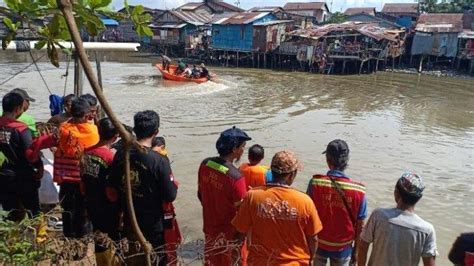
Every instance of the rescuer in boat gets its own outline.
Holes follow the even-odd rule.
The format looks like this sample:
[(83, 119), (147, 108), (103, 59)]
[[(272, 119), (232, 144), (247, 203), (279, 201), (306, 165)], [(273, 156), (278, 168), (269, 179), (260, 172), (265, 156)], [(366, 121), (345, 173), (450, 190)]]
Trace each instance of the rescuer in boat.
[(196, 65), (193, 65), (192, 74), (192, 78), (200, 78), (201, 71), (198, 69), (197, 69)]
[(178, 59), (178, 64), (174, 74), (176, 75), (180, 75), (185, 71), (186, 65), (181, 59), (179, 61)]
[(165, 70), (169, 72), (170, 65), (171, 63), (171, 59), (167, 56), (163, 54), (161, 55), (162, 59), (162, 62), (163, 70)]
[(201, 69), (200, 78), (205, 78), (210, 79), (210, 77), (209, 72), (204, 63), (201, 63)]
[(190, 69), (188, 64), (186, 64), (185, 66), (184, 73), (183, 71), (182, 76), (189, 78), (192, 78), (192, 70)]

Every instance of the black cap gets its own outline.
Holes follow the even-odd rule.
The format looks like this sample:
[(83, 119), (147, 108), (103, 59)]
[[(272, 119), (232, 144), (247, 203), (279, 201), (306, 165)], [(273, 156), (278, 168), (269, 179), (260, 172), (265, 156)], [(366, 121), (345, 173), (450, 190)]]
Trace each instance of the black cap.
[(216, 143), (216, 147), (218, 151), (222, 150), (226, 150), (234, 148), (239, 142), (244, 141), (248, 141), (252, 139), (242, 130), (233, 126), (235, 127), (233, 127), (222, 132), (219, 138)]
[(322, 153), (325, 154), (326, 154), (332, 157), (338, 158), (344, 156), (348, 156), (349, 154), (349, 148), (347, 144), (344, 140), (338, 139), (331, 141), (327, 146), (326, 150)]
[(15, 93), (21, 95), (23, 99), (31, 102), (35, 102), (35, 99), (29, 96), (29, 95), (24, 89), (18, 88), (16, 88), (12, 90), (11, 93)]

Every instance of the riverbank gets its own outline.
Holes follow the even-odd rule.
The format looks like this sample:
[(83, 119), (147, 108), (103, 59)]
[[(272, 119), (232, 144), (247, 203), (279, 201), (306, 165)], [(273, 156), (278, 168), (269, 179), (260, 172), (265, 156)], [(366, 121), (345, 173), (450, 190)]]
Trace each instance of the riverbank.
[[(197, 169), (203, 158), (216, 155), (215, 144), (219, 132), (234, 125), (244, 128), (254, 140), (247, 145), (258, 143), (266, 148), (266, 157), (264, 163), (268, 164), (273, 154), (282, 149), (293, 149), (301, 159), (305, 166), (296, 179), (294, 187), (304, 192), (311, 176), (316, 173), (324, 173), (327, 168), (321, 152), (330, 140), (340, 137), (348, 142), (351, 150), (351, 159), (348, 173), (356, 180), (366, 184), (369, 209), (394, 206), (393, 189), (395, 180), (407, 169), (415, 170), (425, 178), (427, 187), (425, 195), (417, 207), (417, 213), (435, 226), (440, 256), (437, 262), (441, 265), (448, 265), (447, 254), (455, 238), (462, 232), (474, 230), (468, 204), (474, 196), (474, 188), (470, 179), (474, 171), (472, 156), (474, 132), (474, 80), (383, 72), (372, 75), (317, 75), (300, 72), (274, 71), (262, 69), (210, 67), (210, 71), (218, 73), (219, 81), (198, 85), (164, 81), (151, 63), (156, 58), (148, 58), (146, 62), (138, 63), (103, 62), (102, 71), (105, 94), (119, 117), (124, 123), (131, 124), (134, 113), (144, 109), (155, 109), (161, 116), (161, 134), (166, 138), (174, 173), (180, 184), (176, 206), (179, 222), (185, 238), (185, 252), (191, 256), (197, 243), (202, 243), (202, 230), (201, 207), (196, 197)], [(48, 94), (35, 68), (31, 67), (1, 87), (0, 92), (4, 93), (15, 87), (24, 87), (37, 101), (30, 106), (29, 112), (40, 121), (49, 119)], [(58, 69), (43, 61), (39, 66), (53, 93), (63, 94), (65, 63)], [(26, 63), (0, 63), (3, 70), (0, 80), (4, 80), (28, 64)], [(71, 93), (73, 80), (70, 76), (66, 85), (67, 93)], [(91, 92), (90, 88), (86, 83), (84, 93)]]
[[(100, 52), (89, 54), (91, 61), (95, 61), (96, 55), (103, 62), (137, 63), (148, 63), (153, 66), (157, 63), (161, 63), (161, 57), (156, 54), (137, 52)], [(381, 66), (379, 72), (391, 72), (408, 74), (436, 76), (437, 77), (453, 77), (467, 79), (473, 79), (474, 77), (466, 72), (459, 71), (445, 67), (443, 68), (440, 67), (428, 70), (424, 70), (419, 74), (418, 69), (411, 67), (407, 67), (406, 64), (396, 64), (394, 69), (390, 66), (386, 67)], [(198, 65), (204, 62), (207, 66), (214, 67), (219, 67), (233, 69), (246, 69), (246, 68), (258, 70), (271, 70), (281, 72), (298, 72), (316, 74), (318, 74), (308, 68), (301, 68), (301, 67), (290, 69), (280, 67), (278, 68), (256, 68), (251, 66), (245, 65), (236, 66), (231, 64), (227, 66), (223, 63), (218, 63), (211, 61), (202, 61), (195, 58), (173, 58), (173, 60), (183, 59), (187, 63), (191, 65), (194, 64)], [(30, 63), (33, 61), (28, 53), (17, 53), (12, 51), (6, 52), (5, 51), (1, 53), (0, 60), (4, 62), (19, 63)], [(376, 73), (372, 65), (371, 71), (366, 70), (360, 74), (363, 75)], [(34, 58), (38, 58), (43, 54), (37, 51), (33, 51)], [(68, 59), (64, 55), (60, 62), (66, 63)], [(41, 62), (49, 62), (46, 57), (38, 61)], [(346, 74), (349, 75), (357, 75), (355, 74)]]

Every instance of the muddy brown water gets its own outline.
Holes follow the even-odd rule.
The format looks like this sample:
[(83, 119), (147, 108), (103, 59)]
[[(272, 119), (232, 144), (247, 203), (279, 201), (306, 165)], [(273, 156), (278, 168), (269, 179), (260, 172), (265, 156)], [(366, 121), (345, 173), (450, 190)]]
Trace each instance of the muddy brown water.
[[(352, 76), (327, 76), (304, 73), (276, 72), (266, 70), (211, 68), (219, 77), (217, 81), (199, 85), (163, 81), (156, 70), (148, 63), (102, 63), (105, 94), (123, 122), (131, 124), (133, 114), (139, 110), (152, 109), (158, 111), (161, 117), (161, 134), (166, 137), (174, 172), (180, 184), (176, 207), (180, 224), (187, 242), (202, 238), (201, 206), (196, 196), (198, 166), (203, 158), (216, 155), (215, 144), (219, 132), (234, 125), (245, 129), (253, 139), (248, 145), (259, 143), (265, 147), (266, 155), (264, 162), (268, 163), (275, 152), (284, 149), (294, 150), (304, 164), (304, 170), (297, 176), (294, 187), (305, 190), (311, 174), (326, 172), (325, 158), (321, 153), (329, 141), (338, 138), (346, 139), (351, 151), (348, 173), (356, 180), (366, 184), (369, 209), (394, 206), (393, 189), (397, 178), (406, 170), (414, 170), (424, 177), (426, 184), (425, 195), (417, 207), (417, 213), (435, 226), (441, 266), (449, 264), (446, 257), (452, 242), (461, 232), (474, 231), (473, 183), (474, 167), (474, 81), (470, 79), (445, 78), (381, 72), (372, 75)], [(1, 94), (15, 87), (25, 87), (37, 101), (31, 105), (30, 112), (40, 121), (49, 118), (48, 92), (36, 71), (32, 67), (0, 87)], [(63, 94), (65, 63), (58, 69), (42, 62), (39, 66), (53, 93)], [(0, 82), (27, 65), (26, 63), (0, 63)], [(67, 83), (67, 93), (72, 92), (72, 74)], [(91, 91), (87, 85), (85, 91)]]

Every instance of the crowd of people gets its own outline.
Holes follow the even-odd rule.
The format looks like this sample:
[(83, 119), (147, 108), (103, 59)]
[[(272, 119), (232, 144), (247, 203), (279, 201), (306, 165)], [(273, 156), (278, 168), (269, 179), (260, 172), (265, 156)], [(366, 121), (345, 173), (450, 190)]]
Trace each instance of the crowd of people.
[[(206, 265), (358, 265), (418, 265), (421, 260), (424, 265), (434, 265), (437, 252), (434, 227), (415, 213), (415, 206), (422, 197), (425, 186), (421, 176), (412, 172), (403, 173), (393, 184), (396, 207), (375, 209), (367, 220), (368, 208), (365, 185), (355, 181), (345, 173), (349, 160), (349, 145), (343, 140), (337, 139), (329, 143), (324, 151), (328, 169), (327, 173), (314, 175), (310, 180), (306, 192), (301, 192), (291, 187), (302, 166), (295, 153), (289, 150), (278, 151), (272, 158), (270, 166), (260, 165), (266, 154), (262, 145), (254, 144), (248, 150), (248, 162), (237, 166), (251, 137), (241, 129), (234, 127), (222, 132), (216, 142), (217, 156), (204, 159), (199, 166), (197, 196), (202, 206), (203, 228), (205, 237), (204, 260)], [(45, 133), (38, 132), (33, 117), (25, 113), (33, 99), (23, 89), (14, 89), (2, 98), (3, 113), (0, 119), (0, 176), (3, 181), (0, 191), (0, 202), (3, 209), (10, 212), (8, 218), (19, 222), (26, 215), (37, 216), (41, 211), (38, 196), (38, 190), (43, 172), (41, 150), (52, 149), (54, 156), (54, 180), (60, 187), (60, 199), (64, 237), (80, 238), (88, 233), (88, 220), (94, 231), (104, 233), (114, 240), (127, 239), (137, 241), (129, 216), (126, 200), (125, 163), (127, 159), (126, 149), (119, 139), (118, 131), (109, 118), (98, 119), (98, 101), (90, 93), (79, 97), (70, 94), (64, 98), (64, 112), (49, 119), (59, 130)], [(129, 128), (139, 144), (129, 149), (131, 186), (135, 213), (140, 230), (159, 256), (159, 265), (177, 264), (176, 248), (182, 242), (173, 204), (178, 192), (178, 184), (173, 175), (164, 137), (159, 137), (160, 119), (156, 112), (149, 110), (135, 113), (133, 128)], [(473, 251), (473, 234), (462, 234), (455, 243), (449, 257), (457, 265), (472, 265)], [(109, 249), (96, 242), (96, 257), (99, 265), (109, 265), (111, 258)], [(128, 256), (126, 263), (144, 265), (144, 255)], [(131, 244), (129, 254), (142, 252)]]

